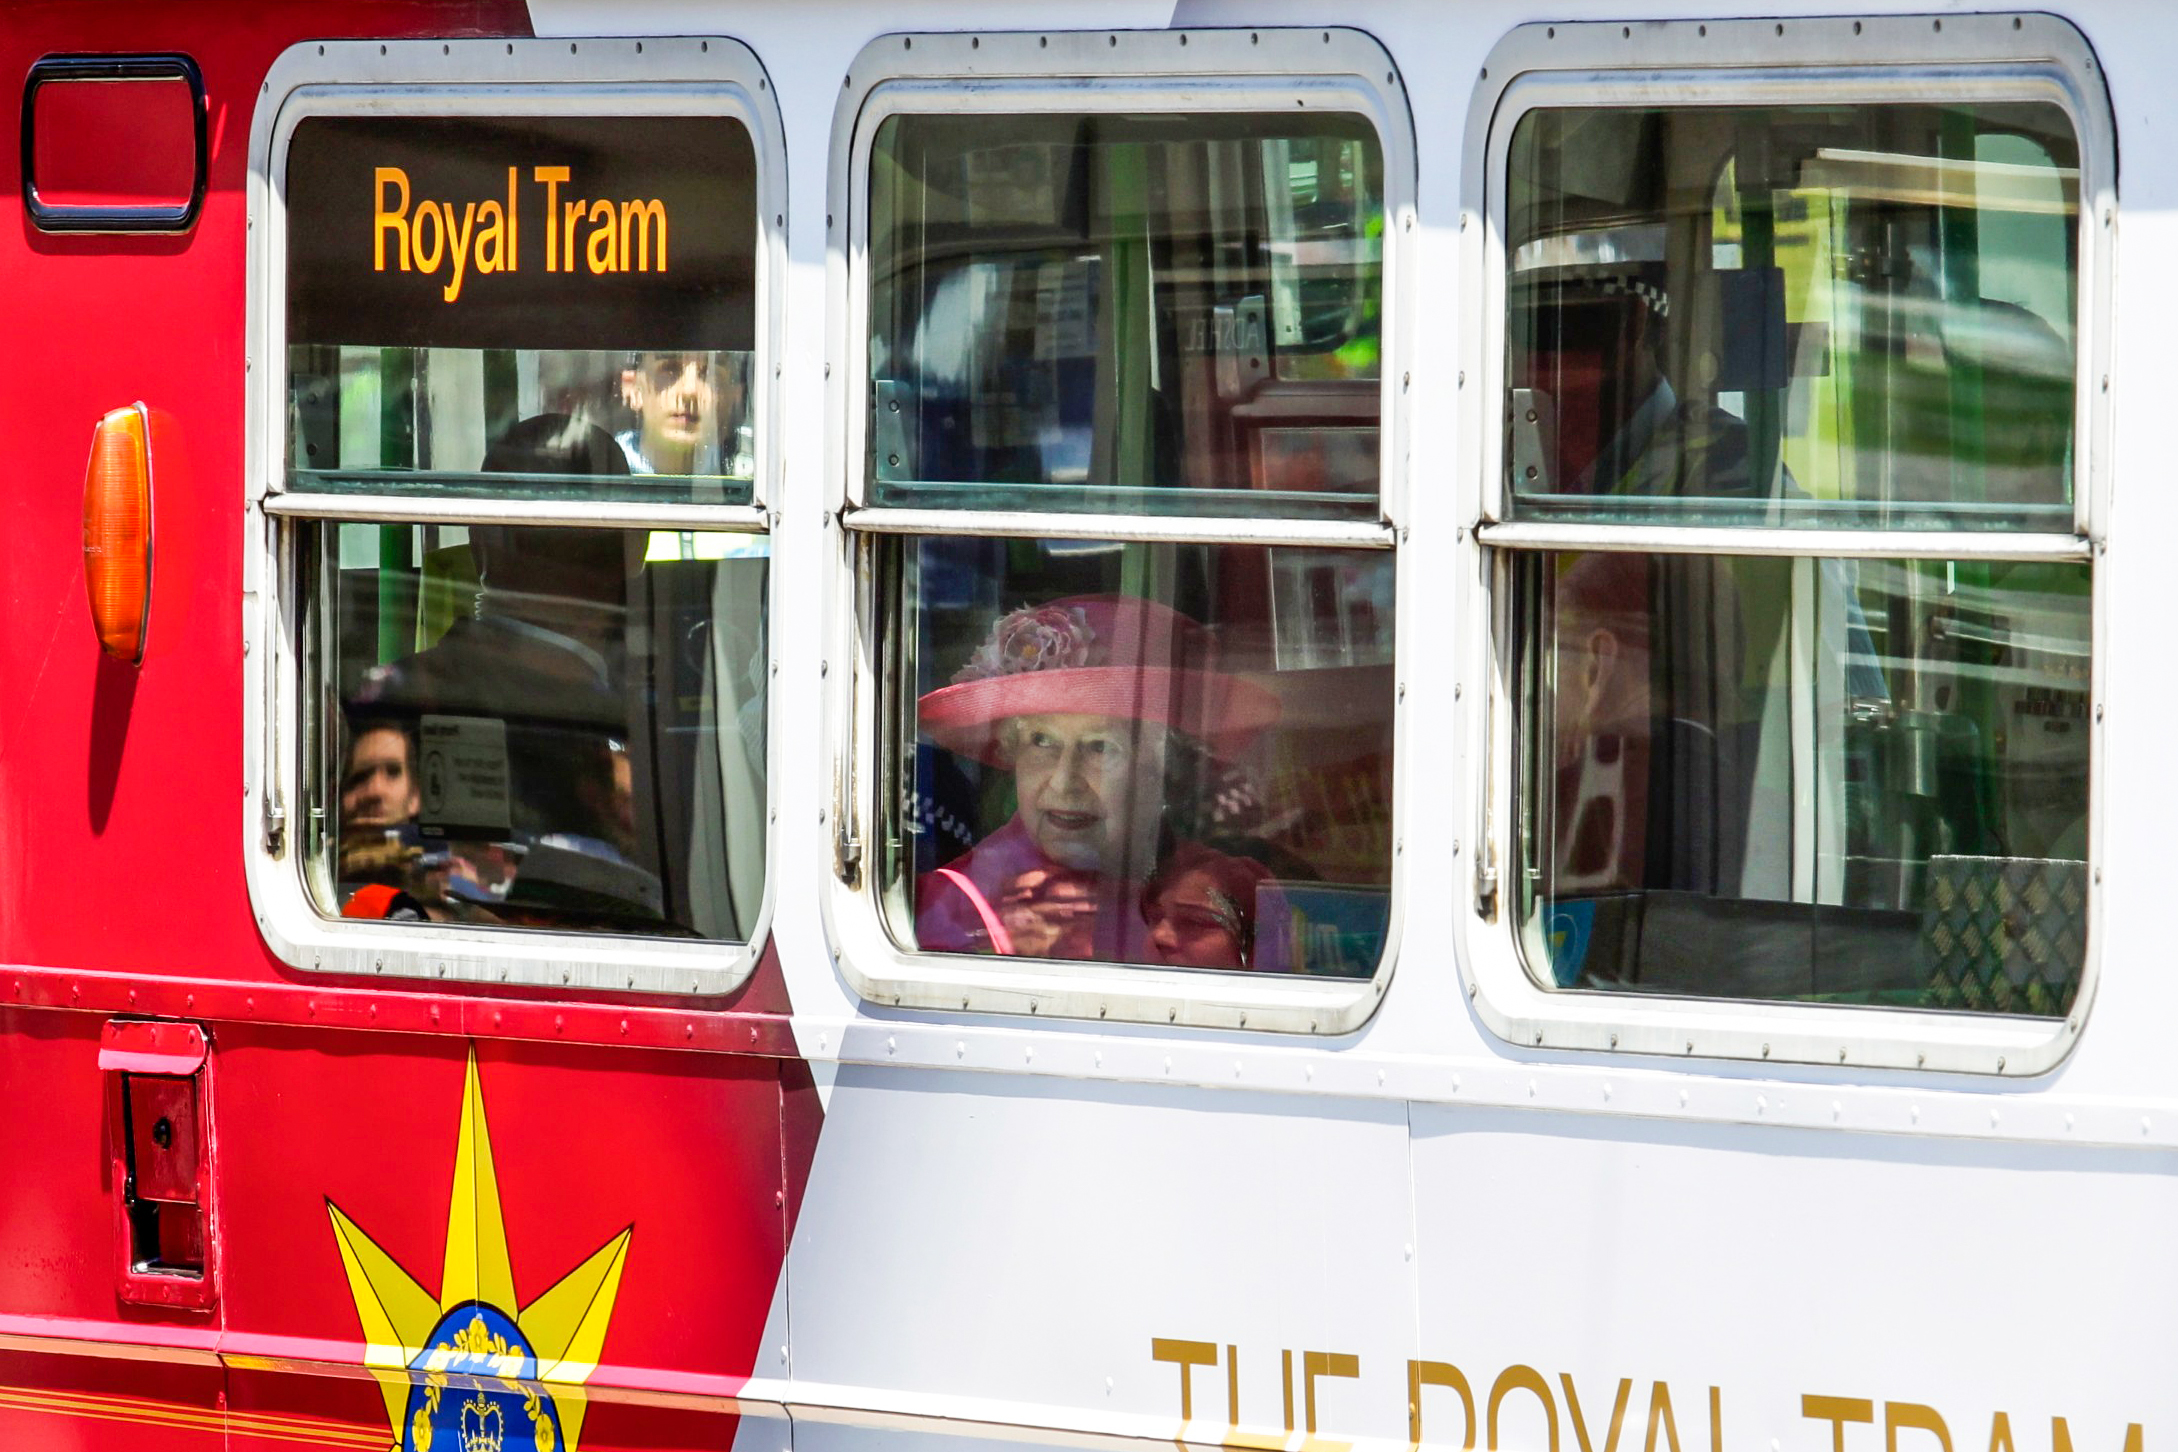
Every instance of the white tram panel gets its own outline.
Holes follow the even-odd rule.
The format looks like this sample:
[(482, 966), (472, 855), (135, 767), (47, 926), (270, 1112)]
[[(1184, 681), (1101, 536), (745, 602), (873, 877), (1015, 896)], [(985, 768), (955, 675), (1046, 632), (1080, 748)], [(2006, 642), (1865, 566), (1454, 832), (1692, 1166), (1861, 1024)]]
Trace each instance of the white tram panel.
[[(787, 1276), (796, 1399), (934, 1416), (1169, 1438), (1179, 1427), (1181, 1362), (1154, 1359), (1153, 1338), (1211, 1344), (1219, 1361), (1191, 1370), (1196, 1433), (1215, 1441), (1229, 1420), (1230, 1346), (1238, 1346), (1241, 1424), (1278, 1435), (1285, 1419), (1281, 1351), (1292, 1351), (1295, 1407), (1303, 1408), (1304, 1351), (1348, 1352), (1370, 1367), (1401, 1367), (1413, 1353), (1406, 1111), (1404, 1104), (845, 1066), (835, 1087), (791, 1248)], [(1405, 1430), (1404, 1400), (1353, 1396), (1354, 1381), (1318, 1378), (1316, 1395), (1323, 1431), (1397, 1439)]]
[[(2133, 1423), (2154, 1443), (2178, 1418), (2178, 1392), (2159, 1365), (2177, 1325), (2178, 1250), (2163, 1229), (2178, 1210), (2178, 1160), (2171, 1153), (1953, 1141), (1779, 1127), (1757, 1130), (1636, 1119), (1415, 1105), (1412, 1117), (1421, 1357), (1457, 1366), (1471, 1384), (1479, 1416), (1511, 1367), (1529, 1366), (1548, 1383), (1549, 1409), (1532, 1390), (1504, 1391), (1496, 1447), (1540, 1448), (1554, 1416), (1558, 1446), (1602, 1450), (1622, 1380), (1632, 1383), (1619, 1447), (1661, 1452), (1672, 1445), (1656, 1407), (1667, 1402), (1681, 1452), (1767, 1447), (1823, 1452), (1833, 1433), (1804, 1397), (1871, 1400), (1874, 1423), (1843, 1423), (1843, 1452), (1942, 1452), (1910, 1411), (1887, 1442), (1885, 1403), (1935, 1410), (1955, 1452), (1989, 1448), (2001, 1412), (2017, 1452), (2052, 1452), (2052, 1417), (2064, 1417), (2075, 1452), (2119, 1452)], [(1431, 1443), (1458, 1445), (1463, 1413), (1454, 1392), (1424, 1388), (1424, 1430)], [(1816, 1088), (1773, 1087), (1772, 1103), (1825, 1095)]]

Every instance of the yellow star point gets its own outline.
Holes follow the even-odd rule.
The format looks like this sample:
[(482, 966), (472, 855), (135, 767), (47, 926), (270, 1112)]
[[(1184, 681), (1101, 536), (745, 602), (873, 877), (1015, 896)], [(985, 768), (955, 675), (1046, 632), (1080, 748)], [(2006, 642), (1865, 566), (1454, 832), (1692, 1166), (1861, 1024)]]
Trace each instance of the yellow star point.
[(476, 1301), (512, 1320), (535, 1359), (537, 1381), (548, 1384), (568, 1452), (577, 1452), (587, 1401), (580, 1387), (597, 1370), (632, 1237), (632, 1227), (623, 1230), (519, 1312), (477, 1064), (473, 1050), (467, 1062), (440, 1291), (436, 1299), (336, 1206), (326, 1202), (336, 1242), (365, 1340), (364, 1364), (380, 1383), (396, 1448), (403, 1446), (403, 1420), (412, 1384), (410, 1370), (448, 1313)]

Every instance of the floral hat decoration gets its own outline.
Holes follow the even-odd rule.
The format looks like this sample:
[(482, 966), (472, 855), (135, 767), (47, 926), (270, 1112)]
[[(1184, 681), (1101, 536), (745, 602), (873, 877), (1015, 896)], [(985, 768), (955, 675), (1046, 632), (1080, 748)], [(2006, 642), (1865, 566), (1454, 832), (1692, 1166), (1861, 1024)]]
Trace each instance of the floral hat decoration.
[(1072, 597), (1007, 613), (949, 684), (920, 698), (920, 726), (935, 742), (959, 754), (992, 764), (1005, 764), (996, 728), (1008, 718), (1030, 715), (1077, 714), (1156, 722), (1196, 737), (1220, 758), (1236, 755), (1279, 718), (1280, 704), (1273, 692), (1250, 680), (1215, 669), (1211, 633), (1193, 619), (1160, 604), (1126, 595)]

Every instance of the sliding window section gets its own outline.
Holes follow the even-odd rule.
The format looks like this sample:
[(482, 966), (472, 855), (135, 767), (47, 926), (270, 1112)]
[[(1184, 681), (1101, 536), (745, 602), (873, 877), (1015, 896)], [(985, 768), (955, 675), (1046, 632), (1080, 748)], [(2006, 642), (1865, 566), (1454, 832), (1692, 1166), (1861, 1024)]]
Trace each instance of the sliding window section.
[[(1359, 35), (1178, 36), (981, 38), (979, 64), (1008, 71), (970, 101), (931, 84), (938, 71), (882, 79), (841, 104), (851, 122), (860, 398), (850, 401), (848, 548), (872, 583), (856, 622), (871, 660), (839, 857), (864, 902), (843, 955), (864, 992), (887, 1002), (1334, 1032), (1373, 1006), (1396, 919), (1393, 885), (1397, 568), (1386, 316), (1412, 184), (1406, 116), (1380, 49)], [(930, 52), (920, 38), (870, 59), (870, 71)], [(1198, 75), (1150, 77), (1149, 47)]]
[[(1855, 67), (1819, 97), (1780, 70), (1708, 74), (1663, 105), (1644, 84), (1521, 76), (1506, 85), (1491, 146), (1502, 419), (1483, 544), (1495, 551), (1504, 693), (1503, 911), (1527, 984), (1560, 1002), (1515, 1014), (1523, 1042), (1609, 1042), (1679, 1052), (1860, 1059), (2017, 1071), (2061, 1052), (2077, 1023), (2089, 967), (2095, 610), (2091, 279), (2105, 264), (2089, 217), (2107, 177), (2107, 111), (2086, 101), (2080, 38), (2057, 21), (2015, 31), (2007, 19), (1961, 45), (2019, 35), (2020, 59), (1930, 73), (1912, 64)], [(1796, 1005), (1763, 1018), (1778, 1030), (1723, 1030), (1719, 1004)], [(1984, 1016), (1988, 1032), (1939, 1027), (1905, 1010)]]

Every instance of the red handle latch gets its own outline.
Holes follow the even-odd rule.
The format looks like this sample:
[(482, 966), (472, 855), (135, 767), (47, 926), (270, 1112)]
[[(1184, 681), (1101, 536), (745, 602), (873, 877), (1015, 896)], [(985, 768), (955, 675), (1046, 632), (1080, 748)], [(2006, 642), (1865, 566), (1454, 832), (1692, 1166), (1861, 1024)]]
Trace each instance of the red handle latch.
[(207, 1041), (199, 1025), (172, 1021), (114, 1020), (104, 1026), (99, 1061), (109, 1086), (109, 1132), (120, 1258), (119, 1291), (124, 1302), (206, 1309), (216, 1303), (216, 1241), (211, 1233), (211, 1148)]

